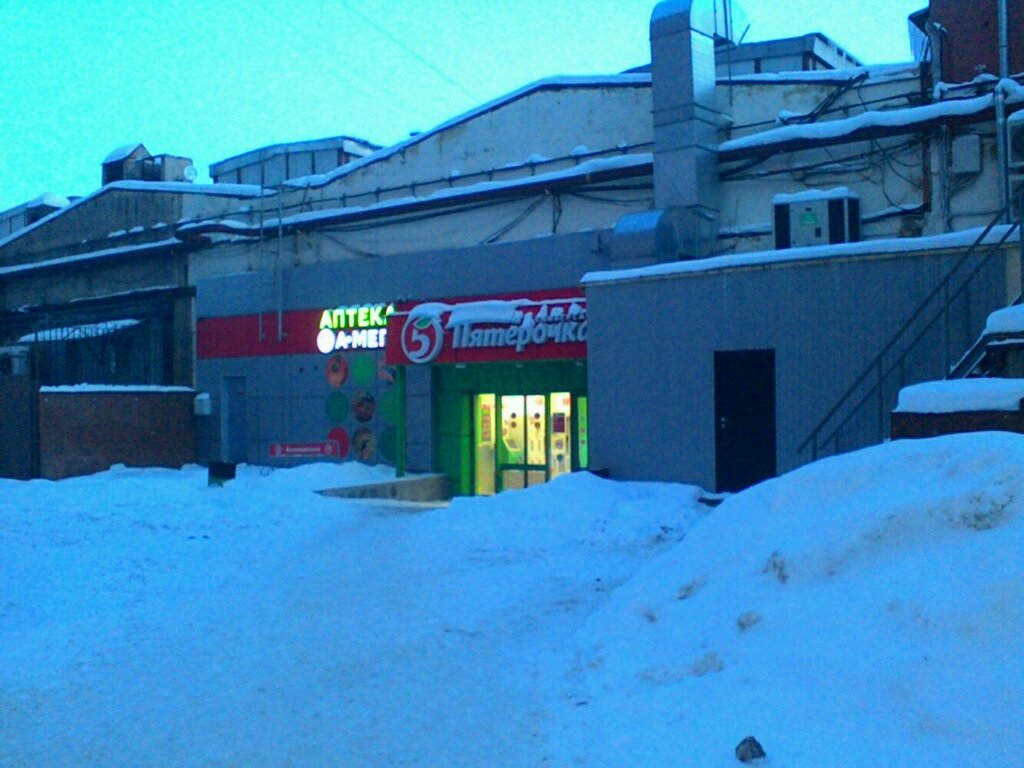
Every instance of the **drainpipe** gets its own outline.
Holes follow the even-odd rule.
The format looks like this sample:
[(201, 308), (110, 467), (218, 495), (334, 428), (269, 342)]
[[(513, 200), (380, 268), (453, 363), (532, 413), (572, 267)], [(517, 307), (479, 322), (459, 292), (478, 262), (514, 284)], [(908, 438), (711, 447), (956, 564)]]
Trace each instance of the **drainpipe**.
[[(996, 132), (998, 154), (1000, 198), (1005, 223), (1011, 222), (1008, 161), (1007, 125), (1005, 94), (1001, 88), (997, 87), (995, 94)], [(1007, 0), (998, 0), (999, 71), (1001, 81), (1009, 76), (1008, 52), (1008, 31)]]

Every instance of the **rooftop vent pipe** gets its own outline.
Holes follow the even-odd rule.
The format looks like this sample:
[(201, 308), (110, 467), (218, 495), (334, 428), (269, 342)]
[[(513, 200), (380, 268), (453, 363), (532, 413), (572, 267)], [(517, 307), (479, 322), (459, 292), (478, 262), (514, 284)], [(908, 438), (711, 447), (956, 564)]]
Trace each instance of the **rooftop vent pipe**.
[(612, 255), (619, 260), (654, 256), (660, 261), (707, 256), (712, 251), (719, 215), (718, 169), (717, 160), (718, 131), (722, 121), (716, 99), (715, 43), (716, 27), (724, 29), (726, 3), (721, 0), (664, 0), (655, 7), (650, 23), (654, 149), (654, 180), (656, 212), (628, 215), (618, 222)]

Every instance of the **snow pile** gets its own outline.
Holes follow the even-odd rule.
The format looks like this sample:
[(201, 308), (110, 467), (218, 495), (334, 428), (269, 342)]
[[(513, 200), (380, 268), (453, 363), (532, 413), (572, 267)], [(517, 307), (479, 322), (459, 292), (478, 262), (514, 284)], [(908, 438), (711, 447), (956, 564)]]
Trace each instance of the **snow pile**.
[(1018, 333), (1024, 332), (1024, 305), (1012, 305), (989, 314), (984, 331), (984, 335)]
[(309, 463), (289, 468), (274, 468), (243, 464), (236, 466), (236, 478), (224, 486), (232, 492), (298, 492), (366, 485), (391, 481), (395, 480), (395, 470), (391, 467), (380, 465), (373, 466), (354, 461), (340, 462), (321, 462)]
[(983, 411), (1019, 411), (1024, 394), (1024, 379), (974, 378), (925, 382), (906, 387), (900, 391), (895, 411), (913, 413), (949, 413)]
[[(668, 541), (683, 534), (692, 522), (707, 510), (696, 503), (701, 493), (697, 487), (654, 483), (615, 483), (585, 472), (560, 477), (549, 483), (530, 489), (528, 493), (506, 493), (489, 500), (478, 498), (455, 498), (447, 509), (439, 510), (424, 523), (434, 534), (465, 539), (474, 547), (507, 552), (526, 549), (537, 551), (560, 547), (619, 548), (650, 540)], [(585, 552), (565, 556), (580, 557)]]
[(696, 488), (671, 485), (613, 483), (585, 474), (558, 478), (546, 486), (487, 499), (462, 499), (430, 512), (318, 496), (313, 487), (363, 483), (374, 468), (325, 464), (278, 471), (243, 466), (223, 488), (207, 488), (205, 470), (115, 470), (62, 481), (0, 482), (0, 764), (38, 768), (97, 765), (206, 767), (249, 766), (535, 766), (550, 762), (556, 712), (585, 703), (572, 674), (574, 632), (646, 559), (674, 544), (706, 509), (696, 503)]
[(1007, 766), (1018, 762), (1024, 743), (1019, 725), (1024, 714), (1024, 563), (1019, 556), (1024, 546), (1024, 437), (1000, 433), (982, 433), (893, 443), (819, 462), (733, 497), (695, 527), (683, 542), (659, 557), (619, 590), (581, 633), (581, 667), (592, 701), (573, 711), (564, 729), (568, 737), (557, 765), (730, 767), (737, 765), (732, 748), (751, 733), (765, 746), (771, 768), (819, 766)]
[(537, 767), (541, 766), (733, 768), (735, 744), (752, 733), (769, 753), (763, 768), (920, 766), (984, 768), (1015, 765), (1024, 751), (1024, 559), (1024, 436), (977, 433), (898, 442), (817, 463), (729, 498), (712, 513), (697, 503), (698, 489), (667, 484), (615, 483), (582, 473), (493, 498), (462, 499), (429, 511), (325, 498), (312, 492), (329, 474), (332, 485), (363, 483), (374, 468), (326, 464), (277, 471), (245, 466), (222, 488), (207, 488), (205, 470), (124, 469), (56, 482), (0, 480), (0, 765), (347, 766)]

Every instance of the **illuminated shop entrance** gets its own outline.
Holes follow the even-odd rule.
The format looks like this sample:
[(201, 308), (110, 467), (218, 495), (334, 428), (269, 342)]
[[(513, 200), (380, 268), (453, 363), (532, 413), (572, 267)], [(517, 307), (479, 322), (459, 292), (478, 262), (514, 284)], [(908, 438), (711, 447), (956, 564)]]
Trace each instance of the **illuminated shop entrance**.
[(588, 435), (586, 369), (584, 361), (562, 360), (533, 362), (521, 365), (501, 363), (432, 366), (432, 381), (434, 416), (434, 459), (436, 469), (450, 476), (452, 492), (457, 495), (487, 495), (535, 486), (567, 472), (588, 468)]
[(506, 394), (484, 393), (475, 395), (473, 407), (474, 415), (474, 493), (487, 495), (506, 490), (520, 489), (540, 484), (587, 464), (587, 400), (585, 396), (574, 397), (569, 391), (528, 394)]

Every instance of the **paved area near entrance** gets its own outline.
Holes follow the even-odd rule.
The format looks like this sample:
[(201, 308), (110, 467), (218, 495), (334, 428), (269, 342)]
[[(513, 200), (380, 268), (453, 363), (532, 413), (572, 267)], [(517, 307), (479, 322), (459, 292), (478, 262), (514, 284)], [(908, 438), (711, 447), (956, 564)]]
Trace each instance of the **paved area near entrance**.
[(678, 510), (688, 491), (665, 487), (653, 512), (628, 506), (612, 527), (602, 506), (576, 485), (602, 482), (586, 476), (494, 499), (458, 499), (449, 506), (326, 498), (299, 488), (273, 486), (279, 474), (207, 488), (205, 473), (124, 470), (54, 483), (2, 483), (0, 508), (0, 766), (174, 765), (179, 766), (285, 765), (404, 766), (535, 766), (548, 762), (564, 713), (588, 703), (574, 660), (573, 635), (612, 589), (666, 541), (657, 537), (667, 508)]

